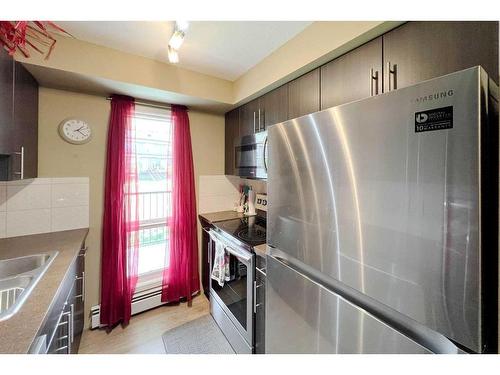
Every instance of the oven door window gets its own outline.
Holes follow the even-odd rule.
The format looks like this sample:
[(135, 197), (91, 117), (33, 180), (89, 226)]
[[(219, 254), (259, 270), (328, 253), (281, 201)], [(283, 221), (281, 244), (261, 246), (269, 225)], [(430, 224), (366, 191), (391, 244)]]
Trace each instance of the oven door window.
[(217, 281), (212, 279), (211, 280), (212, 289), (241, 325), (246, 331), (247, 327), (248, 306), (247, 299), (247, 266), (235, 256), (227, 252), (226, 253), (226, 262), (229, 268), (228, 273), (226, 270), (226, 279), (222, 288)]

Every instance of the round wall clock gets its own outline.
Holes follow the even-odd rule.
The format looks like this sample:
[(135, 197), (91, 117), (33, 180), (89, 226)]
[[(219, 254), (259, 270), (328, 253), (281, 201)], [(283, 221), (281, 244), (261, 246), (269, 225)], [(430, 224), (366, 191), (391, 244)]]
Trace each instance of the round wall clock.
[(89, 124), (84, 121), (79, 119), (71, 118), (72, 119), (67, 119), (61, 122), (58, 129), (60, 135), (62, 139), (70, 143), (75, 144), (84, 144), (90, 141), (92, 134)]

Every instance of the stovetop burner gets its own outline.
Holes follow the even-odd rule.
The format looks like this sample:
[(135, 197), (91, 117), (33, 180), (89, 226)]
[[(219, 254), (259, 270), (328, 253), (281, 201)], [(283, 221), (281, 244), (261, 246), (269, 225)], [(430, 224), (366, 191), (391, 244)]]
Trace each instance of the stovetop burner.
[(215, 226), (223, 231), (244, 243), (253, 247), (262, 244), (266, 243), (266, 223), (265, 218), (257, 216), (247, 217), (235, 219), (214, 223)]
[(256, 228), (248, 228), (240, 230), (237, 234), (237, 237), (244, 241), (255, 242), (261, 242), (259, 241), (265, 242), (266, 240), (266, 232), (260, 229)]

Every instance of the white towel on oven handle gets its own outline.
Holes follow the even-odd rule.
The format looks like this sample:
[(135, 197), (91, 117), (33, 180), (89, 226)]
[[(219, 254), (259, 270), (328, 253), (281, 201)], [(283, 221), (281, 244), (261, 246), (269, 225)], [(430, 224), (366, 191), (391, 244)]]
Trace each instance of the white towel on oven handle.
[(213, 267), (211, 271), (211, 278), (216, 281), (222, 287), (225, 281), (229, 281), (229, 257), (226, 256), (225, 248), (226, 246), (220, 238), (214, 232), (210, 231), (209, 233), (211, 237), (215, 244), (215, 251), (213, 263)]

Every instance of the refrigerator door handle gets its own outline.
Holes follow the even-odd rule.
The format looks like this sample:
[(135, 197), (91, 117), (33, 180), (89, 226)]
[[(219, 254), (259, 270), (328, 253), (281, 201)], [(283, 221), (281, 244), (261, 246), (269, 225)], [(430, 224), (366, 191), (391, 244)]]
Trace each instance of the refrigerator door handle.
[(402, 333), (424, 347), (435, 353), (446, 354), (465, 353), (455, 345), (451, 340), (439, 333), (390, 308), (379, 302), (340, 282), (321, 273), (312, 267), (301, 262), (281, 251), (268, 245), (268, 255), (280, 263), (331, 292), (336, 294), (353, 304), (363, 309), (373, 316)]

